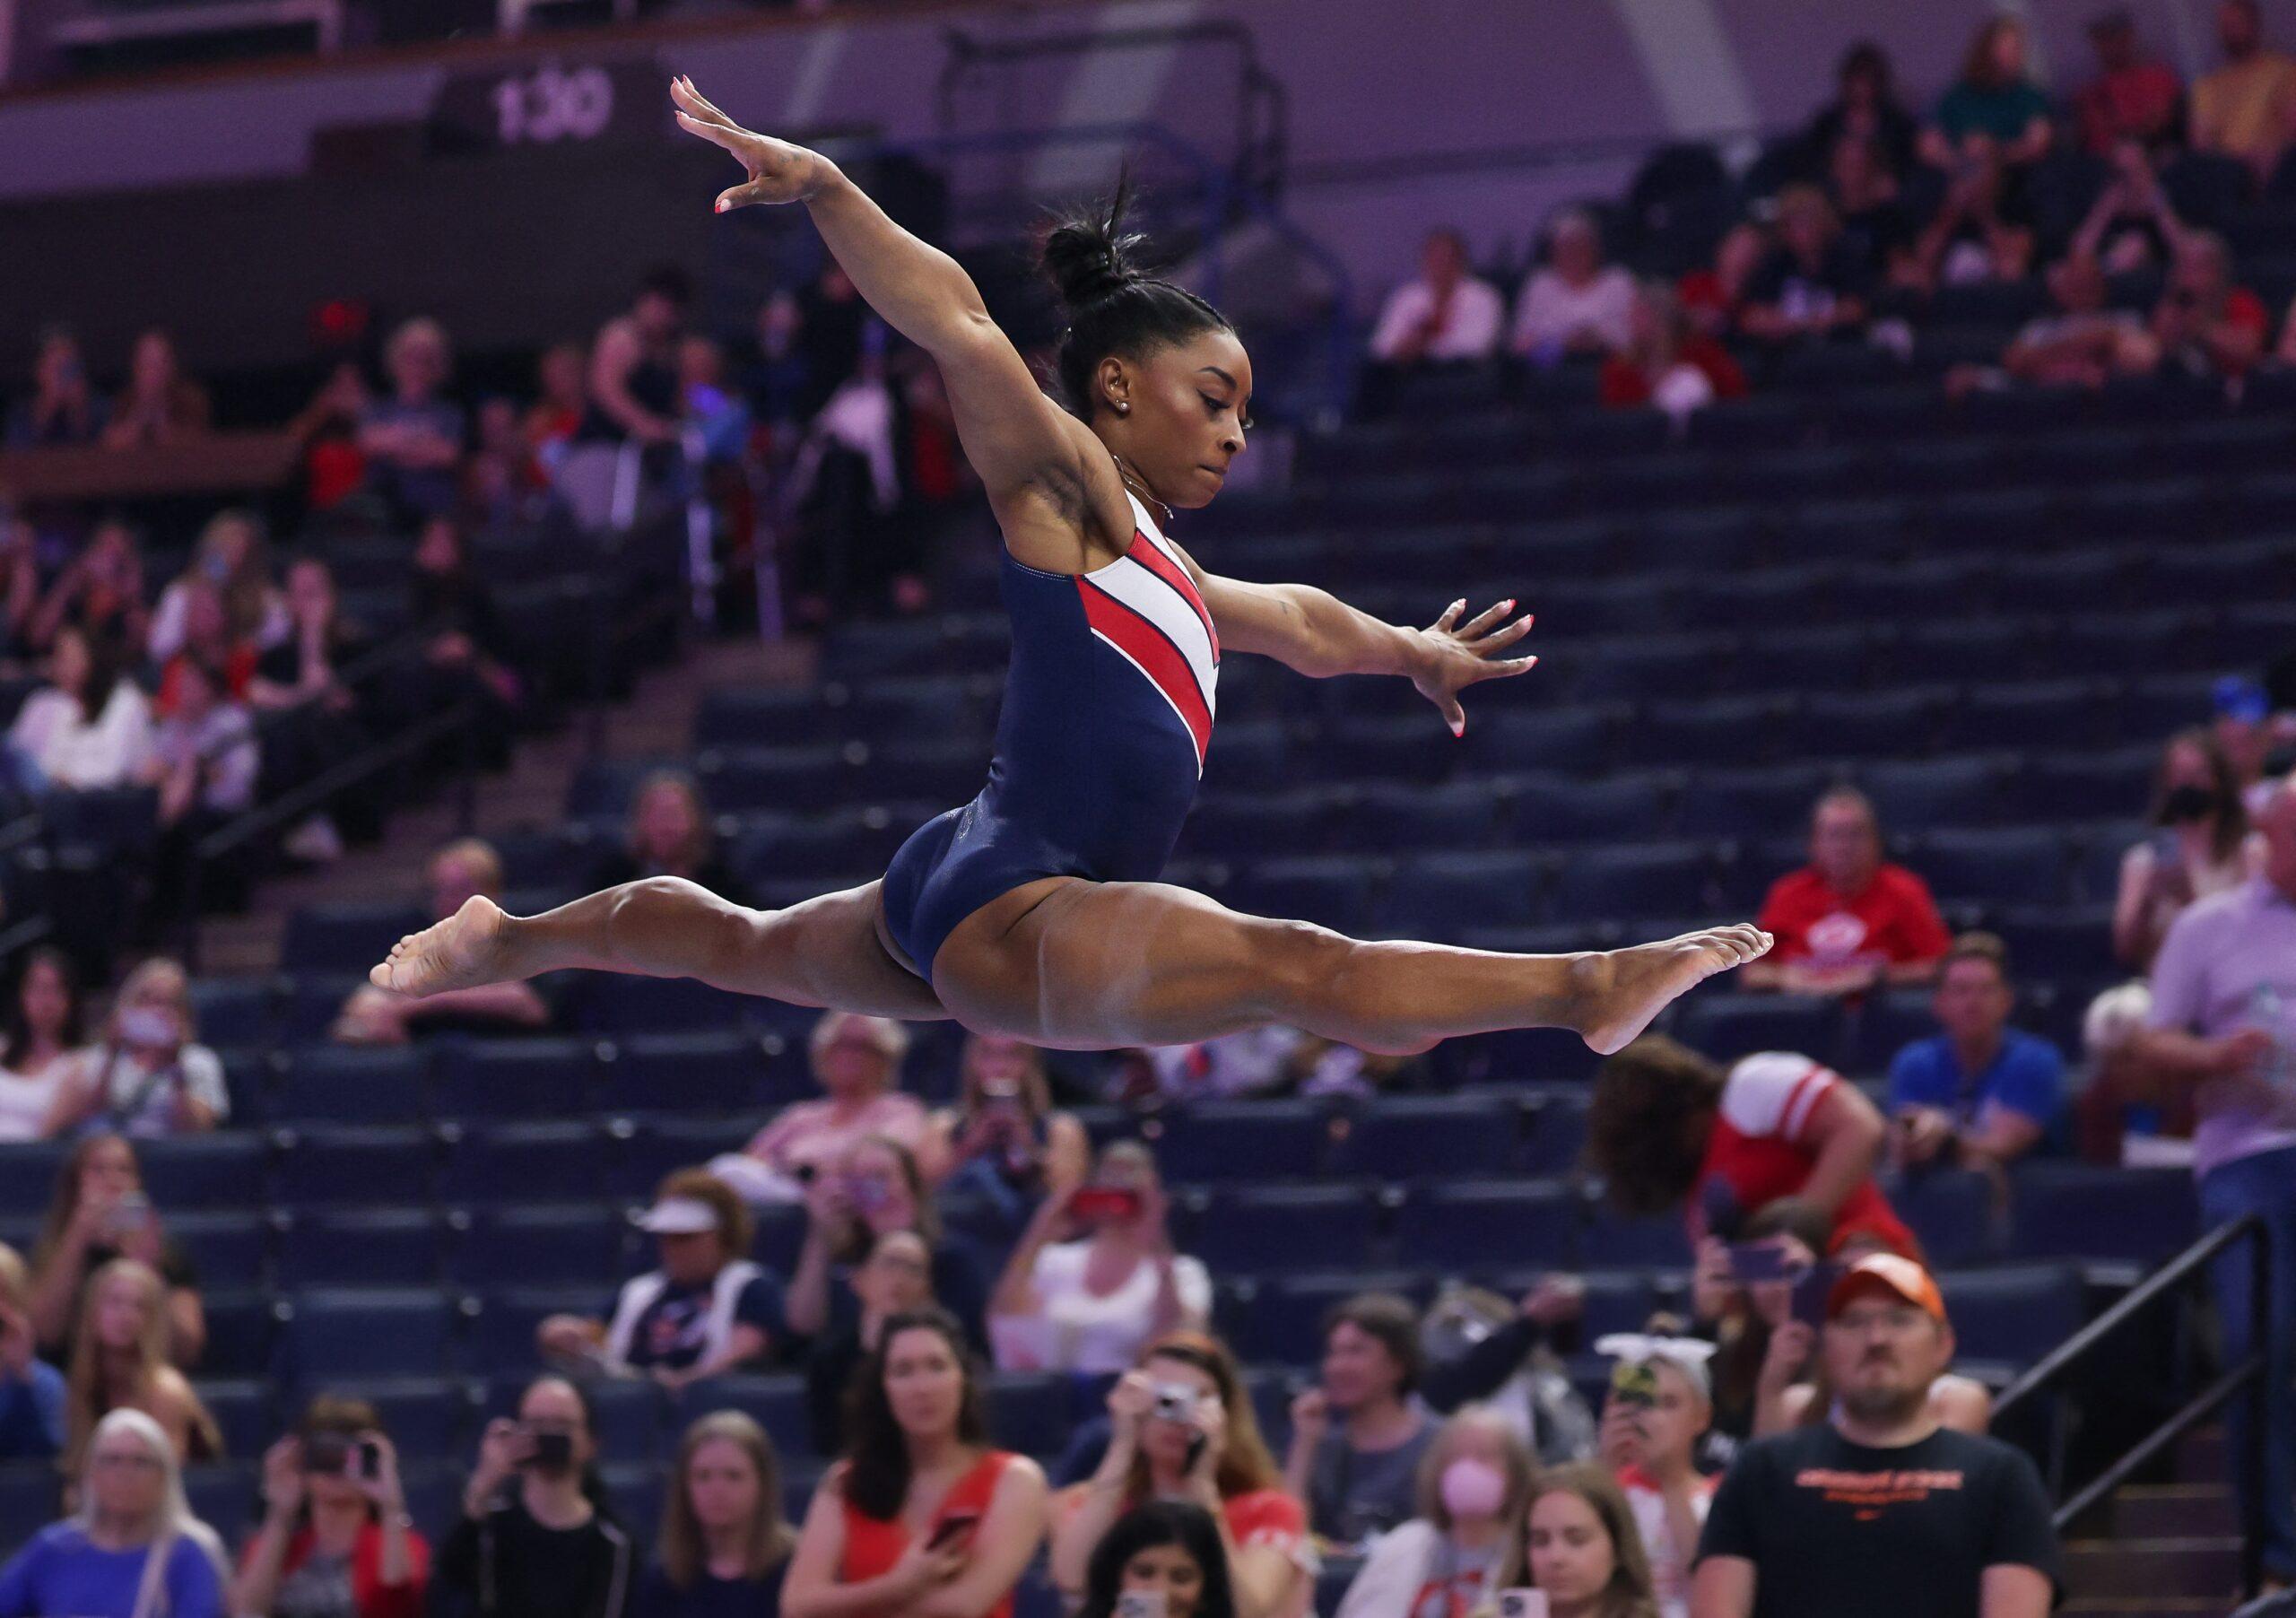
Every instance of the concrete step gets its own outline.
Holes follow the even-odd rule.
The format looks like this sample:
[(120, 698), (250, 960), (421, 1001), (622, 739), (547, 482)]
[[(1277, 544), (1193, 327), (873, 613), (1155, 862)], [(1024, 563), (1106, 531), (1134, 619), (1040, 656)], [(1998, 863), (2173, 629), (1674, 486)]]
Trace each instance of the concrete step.
[(2113, 1503), (2112, 1527), (2115, 1537), (2125, 1540), (2225, 1536), (2238, 1534), (2237, 1517), (2229, 1489), (2223, 1483), (2196, 1483), (2158, 1485), (2128, 1485), (2118, 1492)]
[(2197, 1536), (2139, 1540), (2074, 1542), (2064, 1547), (2064, 1584), (2068, 1596), (2129, 1599), (2163, 1597), (2223, 1599), (2235, 1589), (2239, 1573), (2239, 1541), (2235, 1537)]

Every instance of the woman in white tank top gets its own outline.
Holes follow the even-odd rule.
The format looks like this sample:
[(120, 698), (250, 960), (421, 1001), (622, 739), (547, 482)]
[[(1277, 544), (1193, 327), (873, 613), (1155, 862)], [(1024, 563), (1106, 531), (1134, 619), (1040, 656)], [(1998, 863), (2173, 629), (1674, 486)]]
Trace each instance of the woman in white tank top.
[(53, 1131), (59, 1099), (73, 1084), (85, 1065), (80, 1035), (81, 1000), (68, 960), (58, 952), (44, 948), (31, 954), (18, 981), (15, 997), (6, 1014), (4, 1040), (0, 1040), (0, 1143), (46, 1139)]

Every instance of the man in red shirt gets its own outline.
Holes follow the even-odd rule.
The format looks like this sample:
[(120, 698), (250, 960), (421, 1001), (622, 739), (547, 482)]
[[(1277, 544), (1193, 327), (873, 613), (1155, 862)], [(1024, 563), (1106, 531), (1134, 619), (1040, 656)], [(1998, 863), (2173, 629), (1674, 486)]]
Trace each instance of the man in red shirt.
[(1924, 881), (1904, 866), (1883, 862), (1878, 819), (1868, 798), (1852, 787), (1836, 787), (1820, 798), (1813, 811), (1808, 866), (1774, 883), (1761, 909), (1759, 926), (1777, 938), (1770, 955), (1742, 970), (1744, 987), (1817, 994), (1860, 995), (1878, 984), (1926, 983), (1951, 945), (1951, 935)]
[(1682, 1209), (1694, 1241), (1709, 1234), (1734, 1240), (1746, 1218), (1779, 1197), (1798, 1197), (1830, 1221), (1830, 1239), (1851, 1231), (1874, 1235), (1897, 1252), (1918, 1252), (1918, 1247), (1872, 1178), (1887, 1127), (1877, 1109), (1857, 1088), (1810, 1057), (1781, 1051), (1747, 1056), (1726, 1070), (1669, 1038), (1653, 1035), (1637, 1040), (1605, 1062), (1597, 1074), (1588, 1116), (1588, 1155), (1614, 1205), (1629, 1214), (1646, 1215)]
[(2110, 158), (2118, 143), (2126, 138), (2154, 151), (2178, 138), (2182, 90), (2174, 70), (2140, 50), (2130, 12), (2121, 7), (2097, 17), (2087, 26), (2100, 73), (2075, 93), (2074, 109), (2082, 144), (2094, 156)]

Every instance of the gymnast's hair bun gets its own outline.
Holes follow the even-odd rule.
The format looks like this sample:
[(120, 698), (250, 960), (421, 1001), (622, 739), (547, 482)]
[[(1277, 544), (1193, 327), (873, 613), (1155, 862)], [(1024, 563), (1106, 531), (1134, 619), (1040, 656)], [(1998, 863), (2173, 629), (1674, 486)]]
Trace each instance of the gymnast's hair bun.
[(1058, 218), (1044, 239), (1040, 263), (1065, 306), (1073, 310), (1091, 306), (1146, 278), (1133, 261), (1133, 255), (1146, 241), (1144, 234), (1121, 231), (1121, 220), (1129, 198), (1129, 183), (1120, 180), (1114, 196), (1102, 206)]

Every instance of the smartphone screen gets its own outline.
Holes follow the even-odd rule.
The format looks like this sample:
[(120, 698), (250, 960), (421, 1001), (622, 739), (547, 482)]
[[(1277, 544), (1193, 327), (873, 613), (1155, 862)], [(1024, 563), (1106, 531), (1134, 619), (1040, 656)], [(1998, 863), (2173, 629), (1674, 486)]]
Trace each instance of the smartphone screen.
[(1072, 1198), (1070, 1207), (1080, 1217), (1090, 1219), (1127, 1220), (1139, 1214), (1141, 1205), (1139, 1193), (1127, 1187), (1088, 1186), (1078, 1190)]

